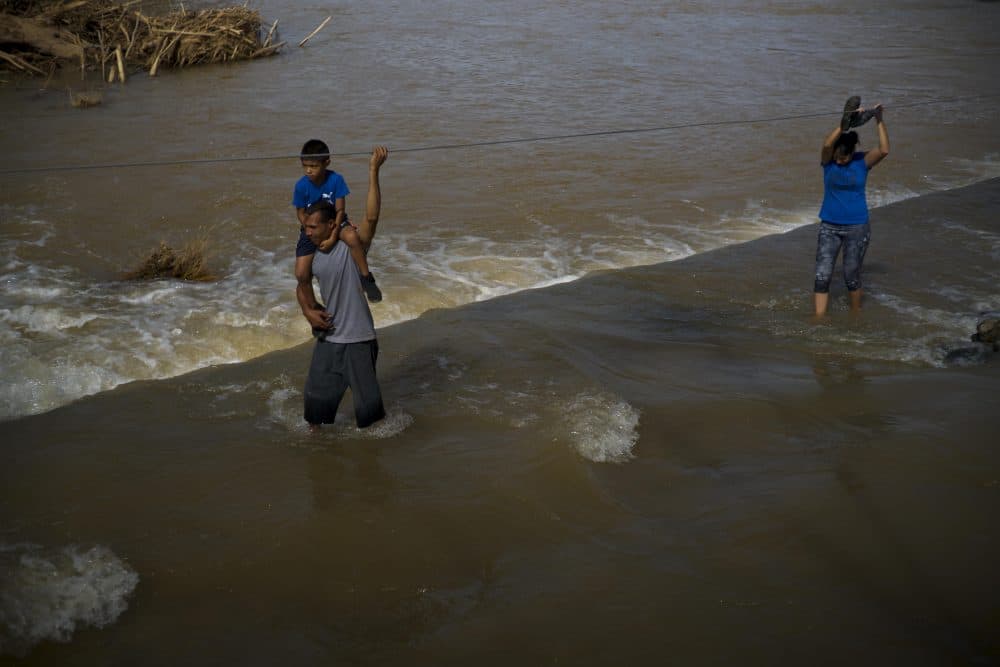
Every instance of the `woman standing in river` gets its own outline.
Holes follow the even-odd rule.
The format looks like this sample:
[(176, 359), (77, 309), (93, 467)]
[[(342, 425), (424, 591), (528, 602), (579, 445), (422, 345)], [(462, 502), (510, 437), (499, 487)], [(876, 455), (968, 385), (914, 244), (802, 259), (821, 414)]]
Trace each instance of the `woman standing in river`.
[[(862, 297), (861, 267), (870, 238), (869, 214), (866, 198), (866, 182), (868, 172), (889, 154), (889, 142), (881, 104), (868, 111), (860, 109), (860, 98), (850, 98), (842, 121), (828, 136), (822, 145), (821, 160), (824, 177), (824, 197), (819, 216), (821, 221), (817, 245), (814, 293), (815, 312), (817, 316), (825, 315), (828, 307), (830, 282), (838, 252), (843, 246), (843, 270), (852, 312), (860, 308)], [(863, 124), (870, 117), (875, 117), (878, 135), (878, 147), (866, 152), (854, 151), (858, 143), (858, 134), (849, 128)]]

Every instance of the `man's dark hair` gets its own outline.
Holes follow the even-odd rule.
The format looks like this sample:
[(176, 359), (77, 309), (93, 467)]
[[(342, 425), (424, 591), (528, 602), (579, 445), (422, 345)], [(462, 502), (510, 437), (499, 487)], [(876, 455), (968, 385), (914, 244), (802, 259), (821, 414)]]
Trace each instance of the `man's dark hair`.
[(334, 205), (327, 200), (320, 200), (308, 206), (305, 210), (305, 214), (307, 217), (319, 212), (323, 223), (336, 218), (336, 209)]
[(311, 139), (303, 145), (299, 159), (324, 159), (330, 157), (330, 151), (326, 143), (317, 139)]

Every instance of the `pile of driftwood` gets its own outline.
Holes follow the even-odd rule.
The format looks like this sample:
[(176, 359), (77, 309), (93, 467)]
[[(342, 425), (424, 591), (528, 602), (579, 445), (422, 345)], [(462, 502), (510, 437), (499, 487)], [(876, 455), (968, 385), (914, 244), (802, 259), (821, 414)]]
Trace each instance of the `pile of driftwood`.
[(277, 21), (265, 33), (259, 13), (244, 6), (190, 11), (182, 8), (156, 15), (147, 15), (141, 9), (141, 0), (0, 0), (0, 65), (28, 73), (45, 75), (68, 63), (77, 64), (84, 73), (98, 68), (108, 81), (124, 81), (129, 70), (144, 69), (153, 77), (160, 68), (176, 68), (205, 63), (215, 63), (274, 55), (285, 43), (272, 43)]

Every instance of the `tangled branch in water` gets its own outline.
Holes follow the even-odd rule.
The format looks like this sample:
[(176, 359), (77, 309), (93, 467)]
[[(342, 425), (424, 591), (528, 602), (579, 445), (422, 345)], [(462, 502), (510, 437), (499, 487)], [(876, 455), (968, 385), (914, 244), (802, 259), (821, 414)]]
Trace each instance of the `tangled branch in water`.
[(190, 281), (208, 282), (217, 279), (207, 269), (206, 255), (207, 243), (204, 239), (187, 243), (178, 253), (162, 241), (136, 269), (123, 275), (125, 280), (154, 280), (168, 278)]

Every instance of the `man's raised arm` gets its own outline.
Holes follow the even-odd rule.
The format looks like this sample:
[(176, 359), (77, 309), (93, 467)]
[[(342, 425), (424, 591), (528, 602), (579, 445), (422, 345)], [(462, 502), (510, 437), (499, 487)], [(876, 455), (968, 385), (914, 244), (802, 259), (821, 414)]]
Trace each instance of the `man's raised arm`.
[(374, 146), (369, 161), (369, 185), (365, 207), (365, 218), (358, 234), (366, 251), (370, 246), (375, 234), (380, 215), (381, 203), (381, 195), (379, 177), (379, 172), (382, 165), (386, 160), (388, 155), (388, 149), (384, 146)]

